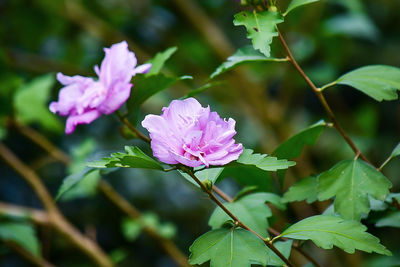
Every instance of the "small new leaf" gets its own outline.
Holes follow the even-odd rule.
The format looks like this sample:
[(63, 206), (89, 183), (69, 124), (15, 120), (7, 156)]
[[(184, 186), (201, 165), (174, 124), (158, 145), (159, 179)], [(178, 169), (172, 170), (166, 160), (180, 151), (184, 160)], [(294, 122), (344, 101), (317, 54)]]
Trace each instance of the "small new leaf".
[[(198, 171), (195, 172), (196, 177), (202, 182), (208, 181), (212, 184), (214, 184), (224, 169), (223, 167), (219, 167), (217, 168), (210, 168)], [(180, 174), (188, 181), (198, 187), (200, 186), (195, 182), (191, 176), (186, 173), (182, 171), (179, 171)]]
[(290, 202), (306, 200), (307, 203), (311, 203), (317, 200), (317, 193), (318, 181), (316, 177), (308, 177), (302, 179), (289, 188), (289, 189), (284, 195), (281, 201), (285, 203)]
[(94, 162), (88, 162), (87, 166), (95, 168), (113, 168), (115, 167), (134, 168), (152, 169), (159, 170), (164, 170), (161, 164), (156, 161), (148, 156), (137, 147), (125, 146), (125, 153), (121, 152), (114, 153), (108, 158), (103, 158), (102, 160)]
[(295, 165), (296, 163), (292, 161), (288, 161), (284, 159), (279, 159), (279, 160), (275, 157), (267, 156), (269, 155), (263, 154), (253, 153), (253, 150), (249, 149), (244, 149), (244, 151), (236, 162), (241, 164), (248, 165), (253, 165), (260, 169), (267, 171), (275, 171), (288, 168)]
[(273, 154), (280, 158), (292, 159), (298, 157), (301, 153), (305, 145), (313, 146), (316, 142), (321, 134), (325, 129), (327, 125), (325, 121), (321, 120), (316, 123), (303, 130), (291, 137), (276, 148)]
[[(233, 202), (225, 203), (225, 205), (233, 214), (247, 226), (252, 229), (260, 235), (264, 237), (268, 237), (267, 229), (269, 225), (267, 219), (267, 218), (272, 216), (272, 213), (270, 209), (266, 204), (266, 202), (272, 203), (277, 207), (281, 209), (285, 209), (285, 205), (283, 205), (279, 196), (271, 193), (256, 193), (247, 195)], [(212, 229), (216, 229), (222, 226), (225, 222), (229, 220), (230, 218), (221, 208), (217, 207), (214, 211), (210, 218), (208, 222)]]
[(392, 152), (390, 157), (392, 158), (396, 157), (400, 155), (400, 142), (394, 149)]
[(375, 225), (378, 227), (395, 227), (400, 228), (400, 211), (391, 211), (385, 216), (377, 221)]
[(171, 47), (166, 50), (162, 52), (157, 53), (155, 57), (147, 62), (147, 63), (151, 63), (152, 65), (151, 69), (146, 73), (146, 76), (154, 75), (159, 73), (167, 60), (176, 52), (177, 48), (178, 47)]
[(338, 212), (344, 219), (360, 220), (362, 214), (368, 214), (370, 210), (369, 196), (379, 200), (384, 200), (389, 193), (389, 188), (391, 188), (391, 183), (383, 174), (367, 163), (359, 159), (349, 160), (341, 161), (329, 170), (321, 174), (318, 178), (318, 200), (326, 200), (330, 198), (335, 197), (334, 207), (336, 212)]
[(400, 68), (395, 67), (391, 66), (381, 65), (371, 65), (354, 70), (340, 77), (337, 81), (333, 83), (342, 84), (351, 86), (373, 98), (378, 101), (387, 100), (394, 100), (398, 98), (397, 91), (400, 90)]
[(300, 240), (311, 240), (319, 247), (326, 249), (331, 249), (336, 246), (348, 253), (354, 253), (356, 249), (371, 253), (374, 252), (385, 255), (391, 255), (391, 252), (379, 243), (379, 239), (372, 235), (366, 232), (367, 227), (356, 221), (350, 220), (346, 220), (340, 217), (324, 215), (317, 215), (305, 219), (291, 226), (283, 232), (280, 236)]
[(251, 12), (249, 11), (244, 11), (235, 15), (235, 18), (233, 22), (235, 26), (245, 26), (247, 30), (247, 38), (251, 39), (254, 48), (262, 52), (266, 57), (270, 57), (270, 44), (272, 43), (273, 37), (278, 36), (277, 29), (276, 25), (283, 22), (283, 18), (281, 14), (277, 12), (269, 11), (256, 12), (256, 11)]
[(258, 264), (265, 266), (268, 260), (268, 250), (263, 241), (250, 232), (240, 228), (230, 228), (232, 229), (220, 228), (222, 229), (213, 230), (197, 238), (189, 249), (191, 253), (189, 261), (190, 265), (201, 264), (210, 261), (210, 266), (215, 267), (251, 267), (252, 264)]
[(282, 61), (287, 61), (287, 58), (281, 58), (267, 57), (261, 53), (257, 51), (251, 46), (246, 46), (239, 49), (236, 53), (229, 57), (228, 57), (227, 61), (223, 63), (211, 74), (210, 78), (212, 79), (227, 71), (232, 69), (238, 66), (249, 63), (264, 62), (268, 62), (273, 61), (277, 62)]
[(292, 0), (287, 9), (283, 15), (284, 16), (285, 16), (292, 11), (297, 8), (301, 6), (313, 3), (318, 1), (320, 0)]

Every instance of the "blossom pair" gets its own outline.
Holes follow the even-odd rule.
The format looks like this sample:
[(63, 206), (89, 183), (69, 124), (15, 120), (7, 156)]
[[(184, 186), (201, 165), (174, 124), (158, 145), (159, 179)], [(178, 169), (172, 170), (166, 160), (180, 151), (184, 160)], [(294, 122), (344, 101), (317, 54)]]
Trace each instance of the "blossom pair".
[[(190, 167), (217, 165), (224, 165), (238, 158), (243, 151), (243, 144), (236, 144), (233, 138), (236, 133), (235, 128), (235, 121), (231, 117), (227, 120), (223, 119), (215, 112), (211, 112), (209, 107), (204, 108), (195, 98), (189, 98), (185, 100), (175, 100), (167, 107), (163, 108), (163, 115), (147, 115), (141, 125), (150, 132), (153, 155), (162, 162), (169, 164), (176, 164), (180, 163)], [(66, 124), (66, 134), (72, 133), (78, 124), (89, 124), (103, 114), (110, 114), (116, 111), (126, 102), (130, 95), (132, 86), (130, 82), (133, 76), (139, 73), (145, 73), (151, 68), (151, 64), (146, 64), (136, 67), (137, 61), (134, 53), (128, 50), (127, 42), (122, 42), (105, 49), (105, 57), (100, 67), (96, 66), (95, 71), (98, 76), (98, 81), (91, 78), (79, 76), (68, 77), (60, 73), (56, 77), (65, 87), (60, 90), (58, 102), (51, 102), (50, 110), (64, 116), (68, 116)]]

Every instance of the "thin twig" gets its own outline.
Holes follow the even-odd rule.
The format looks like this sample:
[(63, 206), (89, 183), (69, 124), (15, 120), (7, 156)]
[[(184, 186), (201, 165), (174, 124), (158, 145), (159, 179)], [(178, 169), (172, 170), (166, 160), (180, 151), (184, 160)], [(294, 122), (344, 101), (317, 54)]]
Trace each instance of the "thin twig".
[(146, 142), (149, 143), (151, 142), (151, 139), (146, 136), (142, 133), (133, 125), (132, 125), (126, 117), (120, 114), (120, 112), (116, 112), (117, 115), (120, 121), (124, 124), (133, 132), (141, 139)]
[(16, 205), (0, 202), (0, 215), (5, 215), (12, 216), (18, 218), (26, 218), (37, 224), (44, 225), (51, 225), (51, 221), (48, 215), (45, 211), (41, 211), (41, 210), (23, 207)]
[(55, 229), (64, 235), (68, 239), (78, 248), (89, 256), (97, 265), (107, 267), (113, 266), (112, 262), (100, 247), (89, 239), (84, 236), (70, 224), (58, 209), (54, 202), (52, 197), (40, 179), (32, 169), (27, 166), (10, 150), (0, 141), (0, 157), (28, 183), (36, 193), (43, 204)]
[[(142, 216), (140, 212), (133, 206), (121, 196), (104, 180), (100, 180), (98, 187), (99, 189), (111, 202), (132, 219), (137, 220)], [(184, 267), (190, 267), (187, 257), (179, 250), (173, 242), (168, 239), (163, 237), (156, 232), (153, 228), (146, 226), (143, 229), (144, 232), (154, 239), (159, 246), (164, 249), (179, 266)]]
[(267, 240), (265, 239), (253, 230), (251, 229), (242, 222), (233, 214), (227, 209), (223, 203), (219, 201), (209, 189), (197, 178), (193, 172), (186, 169), (186, 168), (182, 168), (180, 169), (190, 175), (195, 182), (200, 186), (203, 191), (209, 195), (210, 199), (216, 203), (228, 216), (232, 218), (235, 223), (236, 224), (244, 229), (245, 229), (251, 232), (261, 239), (267, 246), (269, 248), (290, 267), (294, 266), (273, 244)]
[(346, 133), (337, 119), (329, 105), (326, 100), (323, 94), (321, 89), (316, 87), (314, 83), (310, 79), (299, 65), (293, 56), (285, 40), (282, 35), (278, 28), (278, 35), (281, 42), (287, 54), (290, 59), (290, 61), (306, 82), (311, 88), (314, 92), (329, 116), (335, 127), (345, 140), (355, 153), (360, 155), (360, 159), (361, 158), (372, 165), (372, 164), (362, 153), (351, 139)]

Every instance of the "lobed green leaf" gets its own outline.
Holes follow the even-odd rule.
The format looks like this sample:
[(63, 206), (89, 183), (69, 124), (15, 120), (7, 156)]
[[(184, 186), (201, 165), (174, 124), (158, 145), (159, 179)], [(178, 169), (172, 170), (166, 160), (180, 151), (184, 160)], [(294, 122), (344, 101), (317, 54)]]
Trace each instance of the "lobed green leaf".
[(389, 188), (391, 188), (391, 183), (383, 174), (367, 163), (359, 159), (349, 160), (341, 161), (329, 170), (319, 175), (318, 180), (318, 200), (326, 200), (332, 197), (335, 197), (334, 207), (336, 212), (338, 212), (344, 219), (361, 220), (361, 214), (368, 214), (370, 210), (369, 196), (379, 200), (384, 200), (389, 193)]
[(263, 154), (253, 153), (253, 150), (249, 149), (244, 149), (244, 151), (236, 162), (240, 164), (249, 165), (253, 165), (260, 169), (267, 171), (275, 171), (288, 168), (295, 165), (296, 163), (292, 161), (288, 161), (284, 159), (277, 159), (276, 157), (272, 157), (265, 154)]
[(307, 203), (311, 203), (317, 200), (317, 195), (318, 181), (316, 177), (307, 177), (302, 179), (294, 184), (289, 189), (284, 195), (281, 201), (285, 203), (290, 202), (306, 200)]
[(251, 39), (254, 49), (261, 51), (266, 57), (270, 57), (270, 44), (272, 43), (273, 37), (278, 36), (277, 28), (277, 24), (284, 22), (282, 15), (280, 13), (271, 11), (254, 12), (246, 11), (242, 11), (234, 16), (235, 18), (233, 22), (235, 26), (245, 26), (247, 30), (247, 38)]
[(356, 221), (344, 219), (336, 216), (321, 215), (317, 215), (305, 219), (291, 226), (283, 232), (280, 236), (283, 237), (301, 240), (311, 240), (319, 247), (326, 249), (331, 249), (336, 246), (348, 253), (354, 253), (356, 249), (371, 253), (374, 252), (385, 255), (391, 255), (391, 252), (379, 243), (379, 239), (372, 235), (366, 232), (367, 227)]

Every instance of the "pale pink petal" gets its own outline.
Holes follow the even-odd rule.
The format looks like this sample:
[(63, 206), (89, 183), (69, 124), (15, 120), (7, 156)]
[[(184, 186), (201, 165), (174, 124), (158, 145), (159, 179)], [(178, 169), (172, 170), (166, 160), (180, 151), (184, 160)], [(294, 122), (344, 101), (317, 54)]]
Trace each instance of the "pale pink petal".
[(99, 111), (95, 110), (91, 110), (82, 114), (76, 115), (70, 115), (67, 120), (66, 122), (66, 126), (65, 130), (66, 134), (68, 134), (72, 133), (75, 129), (77, 125), (82, 124), (89, 124), (100, 116), (101, 116), (101, 113)]
[(146, 64), (144, 64), (139, 66), (134, 69), (134, 71), (133, 75), (135, 75), (139, 73), (143, 74), (148, 72), (151, 69), (152, 65), (153, 64), (148, 63)]
[(97, 109), (104, 114), (110, 114), (114, 112), (120, 108), (128, 99), (130, 97), (132, 84), (127, 83), (123, 83), (119, 82), (121, 83), (116, 83), (112, 88), (112, 89), (108, 91), (105, 101), (100, 105), (99, 105)]

